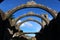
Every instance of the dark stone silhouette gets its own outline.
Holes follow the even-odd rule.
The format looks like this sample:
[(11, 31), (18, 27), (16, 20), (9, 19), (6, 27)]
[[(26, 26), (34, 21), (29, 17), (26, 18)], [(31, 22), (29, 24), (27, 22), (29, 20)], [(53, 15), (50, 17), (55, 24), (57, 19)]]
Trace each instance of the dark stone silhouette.
[(3, 34), (3, 30), (2, 27), (3, 29), (2, 25), (3, 25), (2, 21), (3, 23), (2, 18), (0, 14), (0, 40), (4, 37), (2, 36)]
[(10, 19), (2, 20), (1, 14), (0, 16), (0, 40), (10, 40), (12, 36), (9, 32), (8, 29), (8, 28), (14, 31), (13, 33), (17, 32), (18, 31), (14, 28), (16, 27), (11, 27), (9, 20)]
[(45, 27), (46, 28), (42, 29), (40, 33), (36, 35), (37, 40), (60, 40), (60, 12), (59, 12), (56, 19), (52, 19), (49, 24), (50, 25), (45, 25)]
[[(12, 35), (16, 32), (18, 32), (18, 30), (16, 30), (15, 26), (11, 27), (9, 20), (10, 19), (2, 20), (1, 14), (0, 16), (0, 40), (11, 40), (12, 39)], [(9, 34), (11, 33), (8, 31), (8, 27), (10, 30), (13, 30), (13, 34)], [(22, 38), (16, 37), (16, 39), (24, 39)], [(22, 29), (21, 32), (23, 32)], [(15, 38), (14, 37), (14, 39), (15, 39)]]
[(0, 0), (0, 3), (3, 1), (5, 0)]

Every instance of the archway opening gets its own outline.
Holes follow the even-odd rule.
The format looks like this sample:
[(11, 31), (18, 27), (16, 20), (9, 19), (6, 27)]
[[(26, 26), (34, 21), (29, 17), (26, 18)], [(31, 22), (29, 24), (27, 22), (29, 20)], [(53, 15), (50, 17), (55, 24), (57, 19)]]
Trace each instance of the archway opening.
[[(32, 21), (27, 21), (29, 22), (25, 22), (19, 27), (21, 31), (22, 29), (23, 31), (24, 32), (39, 32), (40, 31), (42, 27), (41, 28), (40, 24), (37, 23)], [(34, 37), (36, 35), (34, 34), (24, 34), (29, 36), (31, 37)]]
[(25, 14), (30, 13), (28, 12), (33, 12), (33, 13), (41, 15), (42, 14), (47, 14), (48, 16), (49, 21), (50, 20), (54, 19), (53, 18), (49, 13), (42, 9), (36, 8), (24, 8), (26, 9), (22, 9), (18, 11), (13, 14), (15, 18), (17, 18), (22, 15)]

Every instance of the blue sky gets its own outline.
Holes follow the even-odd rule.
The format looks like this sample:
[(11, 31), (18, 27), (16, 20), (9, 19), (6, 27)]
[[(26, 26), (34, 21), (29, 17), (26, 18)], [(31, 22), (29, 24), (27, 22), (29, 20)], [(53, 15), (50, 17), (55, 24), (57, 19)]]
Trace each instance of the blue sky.
[[(6, 11), (10, 10), (15, 7), (22, 4), (25, 4), (31, 0), (4, 0), (0, 5), (0, 10), (1, 8), (4, 12), (8, 12)], [(30, 21), (24, 23), (20, 26), (21, 30), (23, 30), (25, 32), (38, 32), (41, 28), (41, 27), (38, 23)], [(42, 14), (48, 14), (48, 15), (49, 19), (52, 19), (52, 16), (49, 14), (48, 13), (48, 12), (45, 11), (41, 9), (37, 8), (28, 8), (20, 10), (16, 12), (14, 13), (16, 14), (13, 14), (15, 18), (16, 18), (21, 15), (25, 14), (31, 11), (37, 14), (41, 14), (44, 13)], [(34, 0), (36, 3), (41, 4), (42, 4), (51, 8), (54, 10), (56, 10), (58, 13), (60, 11), (59, 7), (60, 9), (60, 1), (56, 0)], [(40, 23), (41, 21), (41, 19), (37, 17), (29, 16), (30, 17), (25, 17), (20, 20), (20, 23), (23, 19), (24, 20), (31, 17), (32, 18), (39, 21)], [(35, 35), (31, 35), (29, 36), (33, 36)], [(32, 26), (29, 26), (30, 25)]]

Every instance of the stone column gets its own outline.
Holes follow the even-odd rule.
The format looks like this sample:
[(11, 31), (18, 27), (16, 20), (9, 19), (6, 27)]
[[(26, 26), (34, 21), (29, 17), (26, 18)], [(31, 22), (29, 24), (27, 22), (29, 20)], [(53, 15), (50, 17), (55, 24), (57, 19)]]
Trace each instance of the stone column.
[[(47, 23), (43, 20), (41, 20), (41, 21), (43, 25), (43, 29), (44, 27), (46, 24)], [(44, 16), (47, 20), (48, 22), (48, 15), (46, 14), (41, 15)]]

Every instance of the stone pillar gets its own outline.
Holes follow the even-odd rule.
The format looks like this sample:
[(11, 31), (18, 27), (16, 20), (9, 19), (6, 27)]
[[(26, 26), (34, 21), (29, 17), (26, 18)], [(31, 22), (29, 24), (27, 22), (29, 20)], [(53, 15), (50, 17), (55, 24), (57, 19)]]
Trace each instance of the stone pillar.
[[(46, 24), (47, 23), (43, 20), (41, 20), (41, 21), (43, 25), (43, 29), (44, 27)], [(46, 14), (41, 15), (44, 16), (47, 20), (48, 22), (48, 15)]]

